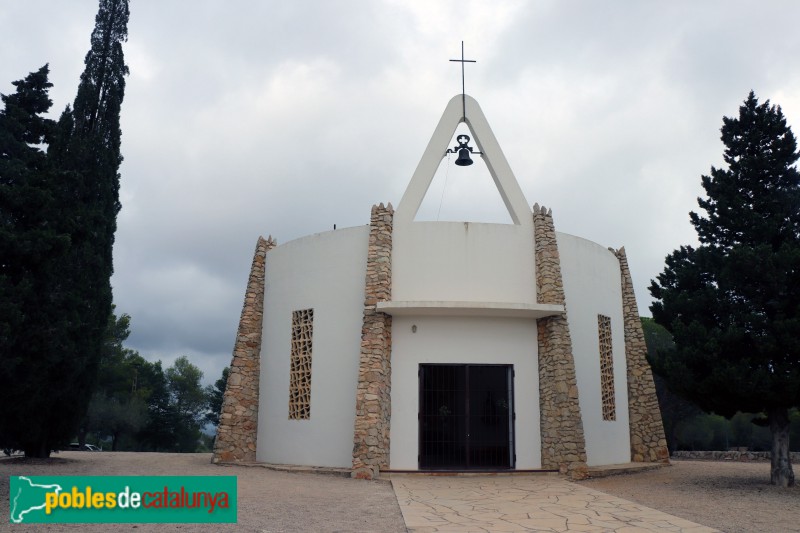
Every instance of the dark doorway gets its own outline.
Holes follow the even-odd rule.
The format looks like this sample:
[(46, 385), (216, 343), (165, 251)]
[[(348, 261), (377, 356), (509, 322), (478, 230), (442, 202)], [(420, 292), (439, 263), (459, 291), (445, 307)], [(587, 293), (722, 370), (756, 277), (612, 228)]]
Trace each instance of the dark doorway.
[(419, 410), (419, 469), (434, 470), (438, 469), (451, 470), (470, 469), (485, 470), (514, 469), (514, 420), (513, 397), (513, 369), (511, 365), (466, 365), (422, 364), (419, 370), (420, 393)]

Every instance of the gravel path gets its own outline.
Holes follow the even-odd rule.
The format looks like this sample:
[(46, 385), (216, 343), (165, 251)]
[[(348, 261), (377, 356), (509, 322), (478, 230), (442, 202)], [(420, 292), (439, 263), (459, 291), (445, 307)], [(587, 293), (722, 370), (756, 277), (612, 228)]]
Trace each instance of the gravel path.
[[(579, 483), (585, 486), (642, 504), (729, 533), (767, 533), (800, 532), (800, 485), (786, 490), (769, 484), (769, 463), (764, 462), (752, 463), (672, 460), (672, 466), (640, 473), (588, 480)], [(800, 473), (795, 465), (796, 475)]]
[[(0, 458), (0, 531), (28, 532), (61, 531), (95, 533), (110, 531), (159, 532), (247, 532), (268, 533), (291, 532), (406, 532), (402, 516), (391, 486), (387, 481), (372, 482), (315, 474), (279, 472), (253, 467), (221, 467), (210, 464), (210, 454), (177, 454), (102, 452), (61, 452), (50, 459), (27, 461), (21, 458)], [(9, 475), (128, 475), (237, 475), (239, 497), (238, 524), (159, 524), (119, 525), (98, 524), (30, 525), (9, 526)], [(728, 533), (753, 532), (800, 532), (800, 487), (782, 489), (769, 485), (769, 463), (742, 463), (687, 461), (673, 461), (673, 466), (647, 472), (583, 481), (582, 485), (645, 505)]]

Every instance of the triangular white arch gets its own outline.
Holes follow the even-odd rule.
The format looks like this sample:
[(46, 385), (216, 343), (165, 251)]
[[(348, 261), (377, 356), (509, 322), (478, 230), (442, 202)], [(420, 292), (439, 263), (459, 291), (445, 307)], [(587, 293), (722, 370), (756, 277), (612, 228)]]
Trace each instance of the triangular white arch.
[[(435, 130), (404, 194), (394, 214), (394, 225), (412, 223), (432, 182), (439, 164), (445, 156), (451, 140), (459, 123), (465, 121), (482, 156), (514, 224), (523, 226), (532, 225), (531, 210), (517, 181), (477, 101), (468, 95), (464, 95), (458, 94), (450, 100)], [(466, 110), (466, 121), (463, 116), (464, 106)]]

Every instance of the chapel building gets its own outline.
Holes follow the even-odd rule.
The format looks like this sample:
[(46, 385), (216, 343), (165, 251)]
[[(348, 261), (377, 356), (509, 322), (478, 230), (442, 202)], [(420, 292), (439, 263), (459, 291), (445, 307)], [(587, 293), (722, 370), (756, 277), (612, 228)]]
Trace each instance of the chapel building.
[[(278, 246), (272, 238), (258, 240), (237, 338), (214, 449), (214, 462), (256, 462), (350, 468), (354, 477), (375, 478), (383, 471), (476, 471), (557, 470), (579, 480), (590, 466), (669, 461), (666, 442), (625, 252), (555, 230), (551, 209), (528, 204), (476, 100), (460, 93), (449, 102), (399, 205), (373, 205), (369, 225), (314, 234)], [(415, 221), (415, 217), (459, 123), (465, 122), (510, 214), (511, 224)]]

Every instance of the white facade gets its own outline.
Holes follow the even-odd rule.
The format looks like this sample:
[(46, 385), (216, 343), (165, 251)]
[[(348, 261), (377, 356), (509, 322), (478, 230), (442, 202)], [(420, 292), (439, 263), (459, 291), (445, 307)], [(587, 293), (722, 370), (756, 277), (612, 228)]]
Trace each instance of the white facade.
[(516, 469), (536, 469), (541, 467), (539, 419), (537, 333), (535, 320), (526, 318), (435, 316), (407, 317), (394, 317), (392, 328), (392, 405), (390, 463), (392, 470), (418, 470), (418, 433), (419, 387), (418, 372), (420, 364), (431, 363), (476, 364), (513, 364), (515, 375), (514, 401), (516, 413), (515, 436)]
[[(539, 417), (537, 333), (535, 316), (515, 316), (511, 300), (535, 304), (535, 277), (530, 230), (515, 225), (414, 222), (408, 236), (395, 232), (400, 245), (394, 247), (393, 301), (428, 302), (431, 307), (407, 311), (394, 309), (392, 329), (392, 405), (390, 462), (393, 469), (414, 470), (418, 469), (418, 372), (420, 364), (513, 364), (515, 376), (514, 390), (516, 469), (541, 468)], [(316, 234), (281, 245), (270, 252), (266, 274), (257, 460), (272, 463), (349, 467), (352, 460), (352, 437), (359, 358), (368, 227), (364, 226)], [(563, 233), (557, 234), (589, 466), (630, 462), (625, 353), (619, 263), (612, 252), (593, 242)], [(310, 420), (288, 420), (290, 345), (292, 311), (314, 308), (314, 323), (311, 410)], [(616, 421), (602, 420), (600, 393), (600, 367), (597, 314), (611, 317), (616, 400)], [(480, 302), (500, 302), (502, 307), (480, 308)], [(469, 303), (469, 308), (452, 307), (457, 301)], [(461, 269), (460, 274), (444, 275)]]
[(392, 301), (416, 301), (511, 302), (536, 304), (536, 296), (532, 225), (495, 224), (459, 222), (413, 222), (405, 225), (397, 222), (393, 234), (392, 267)]

